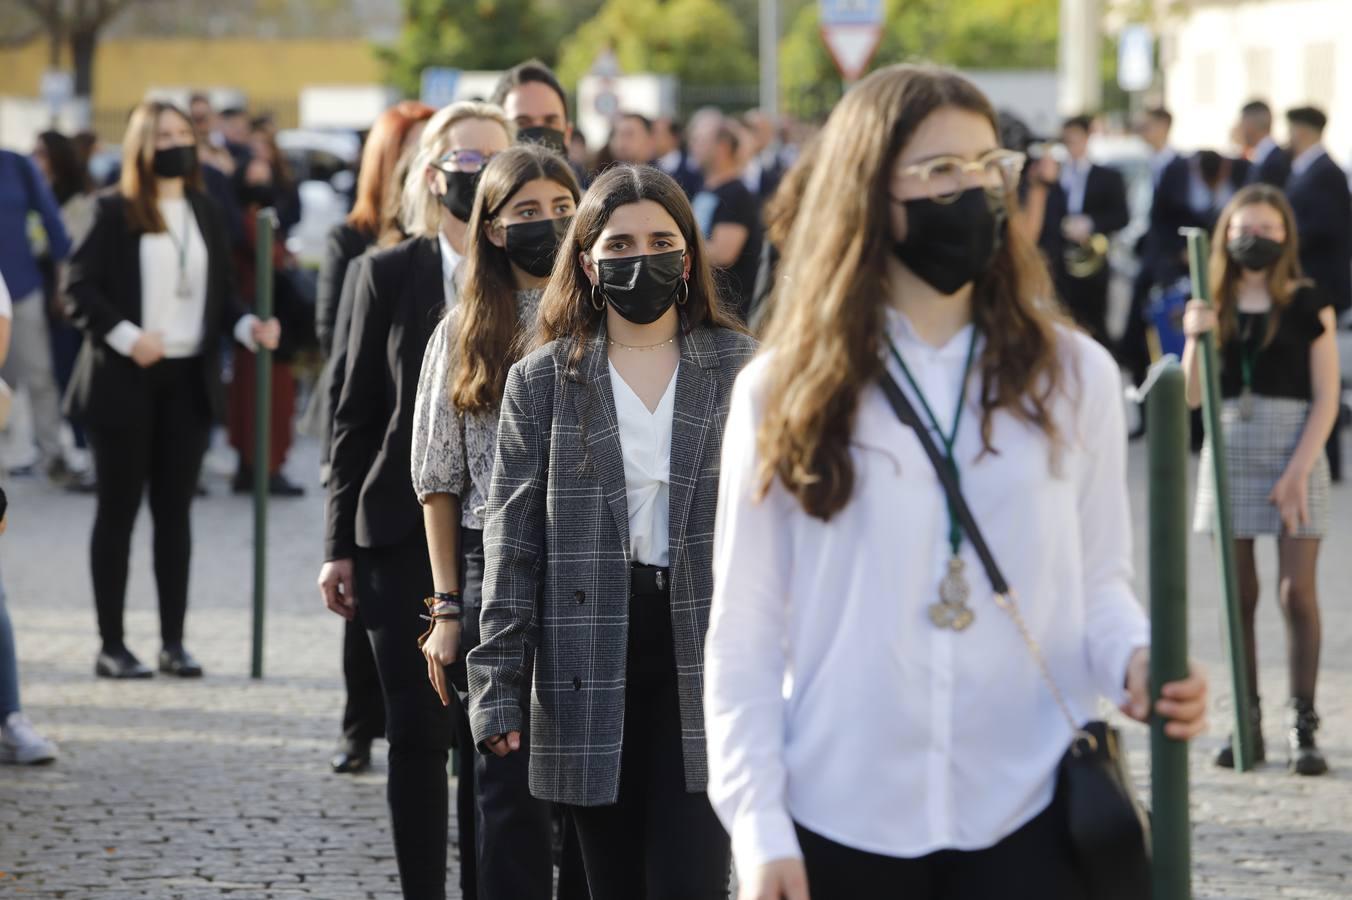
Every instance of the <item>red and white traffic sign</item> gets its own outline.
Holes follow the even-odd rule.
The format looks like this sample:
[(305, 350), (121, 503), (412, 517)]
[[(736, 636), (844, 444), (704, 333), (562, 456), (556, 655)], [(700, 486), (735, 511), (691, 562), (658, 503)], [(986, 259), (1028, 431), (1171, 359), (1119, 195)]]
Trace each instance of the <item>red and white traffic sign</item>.
[(884, 0), (819, 0), (819, 19), (821, 36), (844, 80), (854, 82), (866, 71), (881, 41), (884, 19)]

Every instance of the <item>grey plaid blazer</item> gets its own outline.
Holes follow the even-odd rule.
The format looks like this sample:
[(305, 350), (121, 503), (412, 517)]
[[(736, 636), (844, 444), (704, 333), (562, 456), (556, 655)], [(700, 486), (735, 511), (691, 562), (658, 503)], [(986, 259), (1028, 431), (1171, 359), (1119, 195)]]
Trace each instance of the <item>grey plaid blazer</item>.
[[(572, 340), (556, 341), (520, 360), (510, 371), (501, 408), (494, 473), (487, 504), (481, 642), (467, 657), (471, 721), (475, 743), (522, 727), (521, 689), (531, 652), (535, 661), (530, 706), (529, 788), (535, 797), (575, 805), (601, 805), (617, 802), (624, 720), (630, 564), (625, 474), (603, 332), (592, 338), (575, 375), (568, 374)], [(682, 338), (673, 415), (670, 481), (671, 608), (681, 712), (685, 783), (691, 793), (706, 789), (707, 767), (702, 705), (704, 643), (712, 593), (712, 549), (723, 429), (734, 379), (755, 348), (753, 338), (725, 329), (698, 327)]]

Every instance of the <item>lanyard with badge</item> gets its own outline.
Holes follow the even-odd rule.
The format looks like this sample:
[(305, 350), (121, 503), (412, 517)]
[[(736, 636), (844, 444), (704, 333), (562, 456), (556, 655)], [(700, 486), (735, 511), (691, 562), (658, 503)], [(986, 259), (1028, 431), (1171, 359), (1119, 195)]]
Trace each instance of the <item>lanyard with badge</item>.
[(1267, 330), (1268, 314), (1264, 313), (1248, 320), (1241, 336), (1241, 366), (1242, 388), (1239, 400), (1239, 412), (1242, 420), (1247, 421), (1252, 419), (1254, 412), (1253, 374), (1257, 356), (1261, 353), (1263, 340)]
[[(939, 585), (939, 600), (929, 606), (929, 616), (934, 626), (962, 631), (971, 625), (975, 616), (967, 604), (970, 597), (970, 589), (965, 573), (965, 564), (960, 555), (964, 532), (952, 503), (947, 502), (949, 523), (948, 538), (950, 554), (946, 572)], [(977, 329), (973, 326), (956, 407), (950, 431), (946, 434), (940, 425), (928, 401), (890, 337), (886, 338), (889, 350), (918, 400), (932, 429), (938, 436), (943, 446), (945, 462), (956, 481), (960, 476), (955, 453), (956, 441), (965, 405), (967, 386), (973, 366), (978, 335)]]
[(177, 276), (175, 294), (179, 299), (190, 299), (192, 295), (192, 285), (188, 275), (187, 261), (192, 212), (191, 205), (185, 200), (183, 230), (181, 237), (176, 236), (166, 220), (165, 225), (165, 231), (174, 247), (177, 254)]

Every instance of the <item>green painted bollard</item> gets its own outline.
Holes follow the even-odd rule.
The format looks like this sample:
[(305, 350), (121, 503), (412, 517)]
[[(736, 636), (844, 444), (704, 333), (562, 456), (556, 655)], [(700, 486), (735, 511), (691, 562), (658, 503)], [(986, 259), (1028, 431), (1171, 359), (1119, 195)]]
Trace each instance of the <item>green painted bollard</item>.
[[(1211, 472), (1199, 472), (1199, 478), (1212, 478), (1215, 498), (1215, 518), (1213, 529), (1223, 591), (1225, 636), (1230, 664), (1234, 711), (1233, 743), (1236, 771), (1250, 771), (1254, 763), (1254, 736), (1252, 732), (1251, 705), (1237, 576), (1225, 448), (1221, 426), (1222, 407), (1218, 351), (1214, 333), (1208, 333), (1199, 344), (1199, 372), (1202, 384), (1203, 418), (1206, 433), (1211, 449)], [(1210, 304), (1211, 296), (1208, 278), (1209, 241), (1203, 229), (1187, 228), (1180, 231), (1187, 239), (1193, 296)]]
[[(262, 677), (266, 584), (267, 514), (269, 492), (271, 389), (272, 359), (271, 351), (258, 346), (254, 360), (255, 382), (255, 440), (253, 474), (254, 534), (254, 568), (251, 677), (258, 680)], [(255, 234), (256, 256), (255, 262), (256, 278), (254, 313), (263, 322), (273, 316), (273, 255), (274, 235), (277, 219), (274, 209), (268, 208), (257, 212)]]
[[(1184, 375), (1176, 359), (1169, 355), (1153, 367), (1145, 387), (1148, 448), (1149, 581), (1152, 637), (1150, 683), (1152, 702), (1159, 700), (1161, 685), (1188, 676), (1187, 590), (1188, 506), (1187, 480), (1189, 419), (1186, 406)], [(1188, 744), (1165, 736), (1163, 719), (1151, 717), (1152, 865), (1152, 900), (1191, 900)]]

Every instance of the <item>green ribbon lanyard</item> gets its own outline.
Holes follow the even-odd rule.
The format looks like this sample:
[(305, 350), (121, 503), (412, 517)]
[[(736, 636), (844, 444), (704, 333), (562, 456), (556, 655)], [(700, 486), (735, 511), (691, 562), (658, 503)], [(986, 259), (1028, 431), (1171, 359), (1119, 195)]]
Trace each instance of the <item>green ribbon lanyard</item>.
[[(1263, 313), (1257, 320), (1257, 324), (1252, 326), (1241, 339), (1241, 371), (1243, 388), (1247, 392), (1252, 393), (1253, 370), (1256, 359), (1262, 349), (1262, 342), (1265, 338), (1268, 319), (1268, 313)], [(1258, 345), (1256, 350), (1254, 344)]]
[[(945, 434), (927, 400), (889, 335), (885, 337), (890, 351), (921, 405), (933, 429), (937, 433), (945, 451), (945, 461), (956, 479), (960, 481), (960, 472), (956, 462), (954, 449), (964, 409), (967, 385), (974, 361), (978, 332), (974, 324), (973, 326), (955, 412), (950, 433)], [(962, 544), (963, 536), (961, 526), (951, 503), (947, 503), (949, 522), (949, 543), (952, 557), (957, 559)]]

